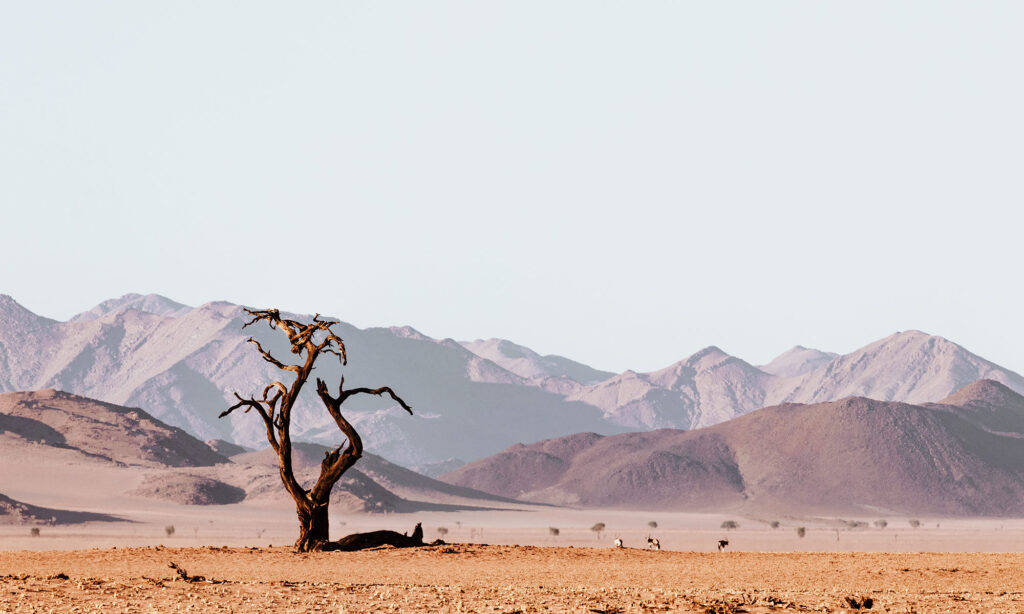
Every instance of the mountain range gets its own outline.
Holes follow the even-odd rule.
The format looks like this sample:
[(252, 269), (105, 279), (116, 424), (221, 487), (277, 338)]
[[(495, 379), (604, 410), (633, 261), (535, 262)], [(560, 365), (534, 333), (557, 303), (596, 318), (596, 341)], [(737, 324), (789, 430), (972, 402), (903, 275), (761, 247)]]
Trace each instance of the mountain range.
[(689, 431), (669, 429), (604, 436), (586, 432), (526, 445), (517, 445), (441, 477), (444, 481), (502, 496), (552, 504), (602, 508), (617, 508), (791, 514), (928, 514), (946, 516), (1018, 516), (1024, 512), (1024, 398), (996, 381), (981, 379), (937, 403), (914, 404), (853, 397), (822, 403), (805, 404), (789, 403), (757, 410), (722, 424)]
[[(586, 432), (608, 435), (661, 428), (692, 429), (722, 423), (767, 405), (828, 402), (850, 396), (913, 403), (939, 400), (977, 379), (992, 379), (1017, 392), (1024, 392), (1024, 377), (980, 357), (946, 339), (917, 331), (899, 332), (843, 356), (799, 346), (758, 367), (711, 346), (659, 371), (612, 374), (560, 356), (545, 356), (506, 340), (457, 341), (431, 338), (410, 327), (361, 329), (341, 321), (335, 328), (348, 347), (349, 363), (344, 372), (347, 387), (391, 385), (416, 411), (411, 417), (387, 399), (354, 398), (345, 411), (363, 436), (367, 450), (398, 464), (435, 475), (514, 445)], [(218, 439), (254, 448), (266, 445), (261, 421), (240, 411), (220, 420), (217, 415), (233, 401), (233, 393), (256, 394), (282, 373), (262, 360), (246, 340), (251, 335), (280, 358), (289, 356), (287, 343), (279, 332), (261, 326), (242, 329), (245, 319), (241, 306), (216, 301), (192, 308), (159, 295), (129, 295), (107, 301), (63, 323), (37, 315), (0, 294), (0, 392), (55, 388), (116, 404), (142, 407), (161, 421), (206, 439)], [(336, 446), (341, 435), (309, 385), (298, 402), (292, 431), (295, 439)], [(333, 383), (344, 373), (340, 365), (329, 360), (318, 364), (317, 375)]]

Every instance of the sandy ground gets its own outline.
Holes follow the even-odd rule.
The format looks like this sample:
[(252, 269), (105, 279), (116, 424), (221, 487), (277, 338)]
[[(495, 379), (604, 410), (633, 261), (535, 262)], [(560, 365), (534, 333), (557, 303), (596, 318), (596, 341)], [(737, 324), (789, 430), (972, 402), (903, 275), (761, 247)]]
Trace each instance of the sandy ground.
[[(873, 612), (1024, 612), (1024, 554), (720, 553), (651, 552), (637, 549), (456, 545), (401, 550), (385, 549), (364, 552), (296, 554), (285, 548), (130, 548), (32, 552), (0, 551), (0, 612), (167, 612), (190, 611), (227, 612), (507, 612), (561, 611), (576, 612), (693, 612), (848, 611), (851, 598), (858, 604), (870, 598)], [(185, 582), (168, 566), (172, 562), (203, 581)]]
[[(0, 524), (0, 612), (244, 612), (269, 610), (279, 612), (527, 612), (531, 611), (610, 612), (672, 611), (695, 612), (838, 611), (870, 597), (875, 612), (1024, 612), (1024, 519), (910, 518), (879, 512), (855, 518), (803, 517), (536, 508), (378, 515), (332, 514), (332, 536), (382, 528), (408, 531), (421, 521), (428, 541), (442, 536), (451, 547), (298, 555), (290, 550), (298, 529), (291, 505), (245, 503), (220, 506), (186, 506), (128, 496), (143, 471), (101, 467), (80, 468), (69, 459), (54, 458), (45, 466), (21, 463), (0, 453), (0, 492), (35, 505), (117, 515), (122, 522), (36, 527)], [(170, 562), (210, 580), (191, 583), (176, 578)], [(663, 552), (640, 550), (649, 534), (661, 540)], [(609, 547), (617, 536), (633, 547), (618, 551)], [(716, 542), (725, 537), (730, 543), (727, 552), (716, 553)], [(738, 530), (721, 529), (727, 519), (739, 522)], [(850, 528), (850, 519), (869, 523), (867, 528)], [(590, 529), (599, 521), (607, 526), (600, 534)], [(889, 523), (882, 529), (872, 523), (882, 518)]]

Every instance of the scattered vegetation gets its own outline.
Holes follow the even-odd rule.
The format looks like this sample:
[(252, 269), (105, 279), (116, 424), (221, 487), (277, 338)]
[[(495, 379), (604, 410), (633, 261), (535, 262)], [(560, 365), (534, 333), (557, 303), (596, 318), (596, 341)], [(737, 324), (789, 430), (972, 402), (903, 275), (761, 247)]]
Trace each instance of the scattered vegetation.
[(655, 521), (651, 521), (647, 523), (649, 528), (654, 529), (656, 529), (658, 527), (658, 523)]
[(558, 528), (554, 527), (549, 527), (548, 531), (550, 535), (554, 536), (558, 536), (560, 534), (560, 530)]
[(847, 528), (852, 529), (863, 529), (869, 526), (867, 522), (863, 521), (849, 520), (845, 520), (844, 523)]
[(437, 533), (443, 538), (449, 531), (447, 528), (442, 526), (437, 528)]
[(175, 526), (173, 525), (167, 525), (164, 529), (167, 536), (170, 537), (174, 535), (176, 531)]
[(40, 535), (40, 528), (36, 527), (32, 527), (30, 530), (30, 535), (33, 537), (39, 537)]
[(604, 522), (598, 522), (593, 525), (590, 530), (597, 534), (597, 539), (600, 540), (601, 538), (601, 533), (605, 530), (606, 526)]
[(912, 519), (908, 520), (909, 525), (913, 528), (918, 528), (921, 524), (920, 520), (916, 519)]
[(799, 538), (804, 538), (806, 534), (806, 528), (802, 526), (796, 529), (796, 532)]
[(738, 529), (740, 525), (737, 521), (733, 520), (726, 520), (721, 523), (721, 528), (727, 530), (731, 530)]
[(769, 522), (769, 526), (773, 529), (778, 529), (781, 525), (780, 521), (776, 520), (773, 520)]
[(884, 519), (881, 519), (874, 521), (874, 526), (878, 528), (879, 529), (883, 529), (887, 527), (888, 526), (888, 522)]

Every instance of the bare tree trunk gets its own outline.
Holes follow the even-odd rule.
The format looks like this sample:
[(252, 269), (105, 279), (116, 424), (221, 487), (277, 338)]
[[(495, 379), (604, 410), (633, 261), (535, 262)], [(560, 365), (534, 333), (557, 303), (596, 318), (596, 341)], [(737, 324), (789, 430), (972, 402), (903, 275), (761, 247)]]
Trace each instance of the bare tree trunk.
[(300, 528), (296, 549), (301, 552), (317, 550), (329, 540), (328, 510), (331, 491), (346, 471), (359, 460), (363, 451), (361, 438), (341, 412), (341, 405), (352, 395), (367, 394), (378, 396), (388, 395), (412, 415), (412, 408), (388, 387), (344, 389), (344, 376), (338, 386), (338, 397), (331, 396), (324, 381), (317, 378), (317, 392), (337, 426), (347, 439), (348, 447), (343, 443), (333, 450), (325, 453), (319, 478), (308, 491), (294, 477), (290, 428), (291, 412), (300, 392), (313, 371), (316, 360), (324, 353), (336, 355), (343, 366), (347, 363), (345, 344), (330, 328), (338, 322), (321, 320), (318, 314), (307, 324), (283, 318), (277, 309), (259, 310), (244, 309), (252, 318), (243, 328), (262, 320), (287, 334), (293, 354), (306, 357), (302, 364), (285, 364), (269, 353), (253, 338), (248, 339), (267, 362), (286, 372), (296, 374), (289, 387), (279, 380), (265, 386), (261, 399), (243, 397), (236, 392), (235, 396), (238, 402), (220, 414), (221, 419), (243, 406), (246, 412), (254, 409), (264, 422), (268, 441), (278, 456), (283, 486), (295, 501)]
[(329, 531), (328, 502), (321, 505), (313, 505), (308, 507), (301, 505), (297, 506), (298, 517), (300, 528), (299, 537), (295, 544), (296, 550), (300, 552), (307, 552), (317, 549), (320, 544), (329, 541)]

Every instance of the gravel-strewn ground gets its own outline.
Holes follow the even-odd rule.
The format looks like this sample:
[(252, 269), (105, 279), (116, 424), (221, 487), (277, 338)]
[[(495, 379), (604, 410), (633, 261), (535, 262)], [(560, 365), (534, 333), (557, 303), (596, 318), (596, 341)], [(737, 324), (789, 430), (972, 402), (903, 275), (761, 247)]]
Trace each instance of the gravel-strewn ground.
[[(693, 612), (842, 611), (850, 608), (849, 597), (859, 603), (870, 597), (874, 612), (1024, 612), (1024, 554), (722, 553), (655, 552), (629, 549), (547, 548), (516, 546), (454, 545), (401, 550), (389, 549), (352, 553), (295, 554), (288, 548), (135, 548), (46, 552), (0, 551), (0, 612), (167, 612), (190, 611), (231, 612), (530, 612), (534, 611), (603, 612), (689, 611)], [(206, 581), (185, 582), (168, 566), (171, 562)]]

